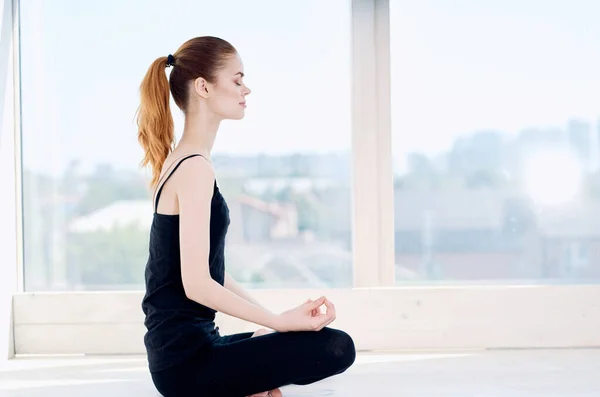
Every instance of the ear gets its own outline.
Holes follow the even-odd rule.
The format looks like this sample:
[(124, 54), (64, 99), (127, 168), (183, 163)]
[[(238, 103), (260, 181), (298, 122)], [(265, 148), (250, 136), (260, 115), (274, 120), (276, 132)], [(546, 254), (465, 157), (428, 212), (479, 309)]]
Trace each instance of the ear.
[(210, 95), (210, 85), (204, 78), (200, 77), (194, 80), (194, 87), (196, 94), (205, 99), (209, 97)]

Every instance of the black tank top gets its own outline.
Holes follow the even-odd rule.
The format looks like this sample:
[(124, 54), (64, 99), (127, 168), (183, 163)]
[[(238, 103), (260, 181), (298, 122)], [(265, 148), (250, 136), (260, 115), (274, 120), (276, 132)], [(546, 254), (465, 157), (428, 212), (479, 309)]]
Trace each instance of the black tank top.
[[(214, 322), (216, 311), (187, 298), (182, 284), (179, 239), (179, 215), (169, 215), (157, 213), (158, 204), (164, 184), (186, 159), (202, 155), (192, 154), (180, 160), (160, 186), (156, 196), (153, 218), (150, 231), (149, 254), (145, 270), (145, 282), (146, 290), (142, 303), (142, 308), (145, 315), (145, 324), (147, 331), (144, 337), (144, 341), (148, 357), (149, 368), (151, 372), (159, 371), (178, 364), (203, 347), (219, 338), (219, 331)], [(230, 221), (228, 208), (215, 180), (211, 205), (209, 266), (211, 277), (224, 286), (224, 250), (225, 238)], [(197, 266), (205, 266), (201, 262)]]

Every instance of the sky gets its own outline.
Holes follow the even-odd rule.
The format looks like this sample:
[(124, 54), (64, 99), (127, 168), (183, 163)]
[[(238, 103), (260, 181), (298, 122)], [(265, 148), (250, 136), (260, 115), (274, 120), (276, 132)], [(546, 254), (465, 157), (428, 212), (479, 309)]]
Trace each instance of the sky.
[[(114, 0), (92, 1), (68, 0), (21, 0), (22, 90), (24, 161), (26, 168), (59, 174), (74, 157), (91, 166), (104, 161), (123, 168), (136, 169), (142, 157), (135, 124), (139, 85), (152, 60), (176, 51), (183, 42), (195, 36), (213, 35), (228, 39), (240, 52), (251, 91), (244, 120), (223, 122), (213, 152), (239, 154), (348, 151), (351, 144), (351, 51), (350, 0), (276, 1), (258, 0), (200, 1)], [(572, 116), (595, 123), (600, 113), (600, 23), (600, 3), (596, 0), (500, 0), (390, 0), (393, 154), (398, 160), (411, 151), (434, 153), (447, 149), (458, 135), (491, 128), (511, 135), (527, 127), (563, 127)], [(174, 106), (177, 134), (181, 133), (182, 117)]]

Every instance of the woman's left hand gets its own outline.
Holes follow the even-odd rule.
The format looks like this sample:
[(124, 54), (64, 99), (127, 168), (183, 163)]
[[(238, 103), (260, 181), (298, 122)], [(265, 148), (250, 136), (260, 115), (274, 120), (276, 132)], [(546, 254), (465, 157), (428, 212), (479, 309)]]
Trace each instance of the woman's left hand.
[(274, 331), (263, 328), (261, 328), (254, 332), (252, 336), (250, 337), (256, 337), (272, 333)]

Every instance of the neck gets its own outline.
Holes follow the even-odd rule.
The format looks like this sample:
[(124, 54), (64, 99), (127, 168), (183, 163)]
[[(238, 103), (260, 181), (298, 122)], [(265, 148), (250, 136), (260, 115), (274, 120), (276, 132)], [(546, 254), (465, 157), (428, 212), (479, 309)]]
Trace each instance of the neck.
[[(203, 155), (208, 159), (210, 159), (210, 154), (212, 150), (221, 119), (214, 116), (203, 116), (199, 113), (191, 113), (186, 115), (183, 134), (178, 146), (185, 147), (189, 150)], [(203, 113), (207, 114), (208, 112)]]

